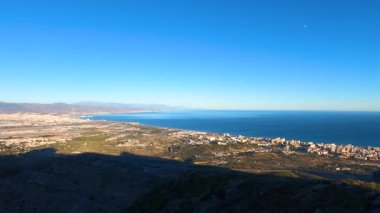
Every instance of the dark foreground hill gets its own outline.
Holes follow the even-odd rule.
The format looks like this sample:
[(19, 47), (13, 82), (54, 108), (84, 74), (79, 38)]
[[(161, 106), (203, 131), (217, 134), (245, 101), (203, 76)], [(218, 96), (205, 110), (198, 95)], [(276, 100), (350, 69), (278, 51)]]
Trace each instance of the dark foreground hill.
[(55, 149), (42, 149), (19, 155), (6, 155), (0, 156), (0, 212), (218, 212), (250, 212), (254, 211), (279, 212), (364, 212), (380, 210), (379, 200), (380, 196), (379, 192), (331, 181), (310, 179), (251, 174), (210, 166), (199, 166), (188, 163), (152, 157), (145, 157), (124, 153), (119, 156), (96, 154), (65, 155), (56, 153)]

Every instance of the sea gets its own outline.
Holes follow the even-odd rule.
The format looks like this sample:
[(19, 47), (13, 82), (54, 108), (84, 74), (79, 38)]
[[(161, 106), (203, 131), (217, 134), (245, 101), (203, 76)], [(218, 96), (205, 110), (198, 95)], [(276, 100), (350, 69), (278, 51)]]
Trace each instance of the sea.
[(150, 126), (154, 126), (207, 132), (258, 137), (275, 138), (279, 137), (289, 139), (299, 140), (304, 142), (333, 143), (341, 145), (348, 144), (359, 146), (373, 146), (380, 147), (380, 112), (357, 112), (315, 111), (279, 111), (213, 110), (185, 110), (187, 111), (152, 112), (121, 114), (94, 115), (88, 117), (93, 120), (102, 120), (126, 122), (135, 122)]

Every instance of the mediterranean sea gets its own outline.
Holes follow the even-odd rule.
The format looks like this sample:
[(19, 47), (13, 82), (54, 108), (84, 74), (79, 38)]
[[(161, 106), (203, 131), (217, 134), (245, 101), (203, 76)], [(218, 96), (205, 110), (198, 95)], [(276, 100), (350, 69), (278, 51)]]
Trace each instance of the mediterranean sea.
[(282, 137), (288, 139), (300, 140), (304, 142), (310, 142), (344, 144), (351, 144), (361, 146), (380, 146), (380, 112), (339, 112), (317, 111), (251, 111), (203, 110), (195, 110), (193, 111), (167, 112), (133, 113), (127, 114), (119, 114), (99, 115), (89, 116), (93, 120), (102, 120), (126, 122), (137, 122), (145, 125), (189, 130), (210, 132), (215, 133), (228, 133), (234, 135), (238, 135), (273, 138)]

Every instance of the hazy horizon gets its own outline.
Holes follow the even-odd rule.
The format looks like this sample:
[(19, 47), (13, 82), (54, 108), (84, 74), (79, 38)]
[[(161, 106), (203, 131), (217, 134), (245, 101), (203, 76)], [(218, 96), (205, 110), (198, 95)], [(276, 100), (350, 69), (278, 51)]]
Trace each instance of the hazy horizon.
[(206, 110), (215, 111), (312, 111), (319, 112), (317, 111), (334, 112), (380, 112), (380, 110), (362, 110), (358, 109), (354, 110), (350, 109), (303, 109), (291, 108), (287, 109), (283, 108), (207, 108), (179, 106), (168, 105), (164, 104), (156, 103), (137, 103), (115, 102), (89, 101), (65, 102), (60, 101), (56, 102), (12, 102), (0, 100), (0, 105), (1, 103), (12, 104), (60, 104), (79, 105), (83, 104), (85, 106), (91, 106), (93, 103), (93, 106), (100, 106), (103, 104), (112, 104), (131, 105), (152, 106), (156, 106), (169, 107), (166, 109), (160, 109), (166, 111), (174, 111), (203, 110), (208, 111)]
[(214, 1), (210, 0), (180, 1), (167, 0), (159, 1), (61, 1), (57, 2), (16, 0), (4, 3), (0, 9), (0, 95), (0, 102), (53, 103), (58, 102), (73, 103), (85, 100), (120, 103), (157, 104), (202, 109), (285, 110), (380, 111), (380, 27), (379, 2), (375, 1), (289, 1)]

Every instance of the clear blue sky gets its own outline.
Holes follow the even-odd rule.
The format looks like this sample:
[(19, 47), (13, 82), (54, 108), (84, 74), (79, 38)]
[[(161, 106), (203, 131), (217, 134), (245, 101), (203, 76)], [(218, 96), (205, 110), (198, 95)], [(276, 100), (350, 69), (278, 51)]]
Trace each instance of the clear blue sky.
[(253, 109), (305, 109), (338, 110), (380, 110), (380, 0), (319, 0), (279, 1), (200, 0), (168, 0), (104, 1), (92, 0), (32, 1), (4, 0), (0, 6), (0, 100), (10, 102), (61, 102), (94, 101), (136, 103), (157, 103), (198, 108)]

